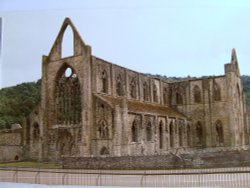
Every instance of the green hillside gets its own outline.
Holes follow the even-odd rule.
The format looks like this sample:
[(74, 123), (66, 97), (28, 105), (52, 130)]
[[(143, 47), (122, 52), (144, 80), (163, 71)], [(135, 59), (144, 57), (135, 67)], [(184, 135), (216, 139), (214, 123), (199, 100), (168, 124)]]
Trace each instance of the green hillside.
[[(18, 123), (22, 124), (23, 119), (29, 114), (38, 103), (40, 101), (41, 81), (42, 80), (39, 80), (36, 82), (23, 83), (12, 87), (4, 88), (0, 90), (0, 129), (6, 128), (10, 128), (11, 124)], [(242, 76), (242, 81), (246, 98), (246, 100), (248, 111), (249, 117), (250, 119), (250, 76)], [(184, 78), (176, 77), (168, 78), (165, 76), (155, 75), (153, 76), (158, 77), (164, 79), (177, 80), (181, 80)]]
[(40, 94), (41, 82), (40, 80), (36, 82), (23, 83), (12, 87), (4, 88), (0, 90), (0, 129), (5, 128), (10, 128), (10, 127), (13, 123), (17, 123), (22, 124), (23, 118), (27, 116), (34, 108), (38, 103), (40, 99)]

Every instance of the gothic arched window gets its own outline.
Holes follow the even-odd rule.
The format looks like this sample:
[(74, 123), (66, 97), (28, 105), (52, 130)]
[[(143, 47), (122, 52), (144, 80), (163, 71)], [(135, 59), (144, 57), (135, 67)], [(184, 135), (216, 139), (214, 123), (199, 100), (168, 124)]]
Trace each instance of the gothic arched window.
[(164, 88), (163, 91), (163, 103), (166, 105), (168, 102), (168, 97), (167, 88)]
[(223, 129), (222, 122), (219, 120), (217, 120), (215, 124), (216, 138), (216, 145), (219, 146), (223, 146), (224, 141), (223, 134)]
[(196, 145), (198, 146), (202, 145), (203, 132), (202, 125), (200, 121), (199, 120), (196, 124), (195, 130), (196, 132)]
[(34, 123), (33, 126), (33, 132), (32, 136), (34, 140), (35, 140), (39, 139), (40, 135), (40, 131), (38, 123)]
[(182, 95), (178, 92), (176, 92), (176, 104), (180, 105), (183, 104), (183, 100)]
[(154, 102), (158, 102), (157, 89), (156, 85), (154, 83), (153, 88), (153, 100)]
[(191, 129), (190, 124), (187, 124), (187, 145), (190, 146), (191, 146)]
[(163, 134), (164, 136), (163, 131), (163, 123), (164, 122), (160, 121), (159, 128), (159, 148), (162, 149), (163, 149), (163, 139), (164, 141)]
[(147, 83), (145, 81), (143, 84), (143, 97), (144, 101), (148, 101), (149, 99), (149, 87)]
[(182, 123), (179, 123), (179, 146), (183, 146), (183, 130)]
[(148, 122), (146, 129), (146, 140), (148, 141), (152, 141), (153, 135), (152, 125), (151, 122)]
[(174, 143), (174, 125), (173, 121), (171, 121), (170, 126), (170, 147), (173, 148), (175, 144)]
[(55, 117), (56, 124), (68, 124), (66, 125), (79, 124), (81, 121), (81, 96), (80, 85), (79, 80), (77, 75), (72, 68), (65, 66), (59, 73), (57, 77), (55, 89)]
[(120, 74), (119, 74), (116, 79), (116, 92), (118, 96), (122, 96), (123, 95), (123, 91), (122, 86), (123, 88), (122, 83), (122, 78)]
[(194, 102), (197, 103), (201, 103), (201, 91), (199, 87), (199, 86), (196, 85), (193, 89), (193, 94)]
[(138, 126), (136, 122), (137, 121), (133, 121), (131, 129), (131, 134), (132, 132), (131, 136), (132, 134), (132, 142), (138, 142)]
[(220, 101), (221, 99), (221, 93), (219, 85), (215, 82), (214, 81), (213, 88), (213, 97), (214, 101)]
[(135, 100), (136, 96), (136, 83), (135, 78), (132, 78), (130, 85), (130, 94), (131, 98), (134, 98)]
[(104, 70), (102, 73), (101, 77), (102, 83), (102, 92), (104, 93), (108, 93), (108, 81), (107, 72)]

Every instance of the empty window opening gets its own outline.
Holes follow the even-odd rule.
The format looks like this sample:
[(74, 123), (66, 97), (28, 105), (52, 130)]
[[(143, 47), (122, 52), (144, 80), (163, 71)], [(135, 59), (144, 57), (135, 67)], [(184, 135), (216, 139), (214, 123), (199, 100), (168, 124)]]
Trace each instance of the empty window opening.
[(220, 101), (221, 99), (221, 93), (219, 85), (215, 82), (214, 81), (213, 88), (213, 97), (214, 101)]
[(197, 146), (201, 146), (202, 144), (203, 132), (202, 125), (200, 121), (199, 120), (196, 124), (196, 144)]
[(223, 146), (224, 139), (223, 138), (223, 129), (222, 122), (219, 120), (217, 120), (215, 124), (216, 136), (216, 145), (219, 146)]
[(33, 128), (33, 138), (34, 140), (38, 139), (40, 135), (40, 131), (39, 126), (37, 123), (34, 123)]
[(166, 105), (168, 102), (168, 97), (167, 88), (164, 88), (163, 93), (163, 103)]
[(182, 95), (178, 92), (176, 92), (176, 104), (181, 105), (183, 104), (183, 100)]
[(136, 96), (136, 82), (134, 77), (131, 81), (130, 86), (130, 94), (131, 98), (134, 98), (135, 100)]
[(107, 147), (102, 147), (101, 152), (100, 150), (100, 155), (109, 155), (109, 151)]
[(65, 57), (69, 57), (74, 55), (74, 37), (73, 32), (70, 26), (67, 26), (67, 27), (64, 33), (62, 40), (62, 58)]
[(103, 71), (101, 77), (102, 75), (102, 92), (107, 93), (108, 93), (108, 84), (107, 73), (105, 70)]
[(122, 79), (120, 74), (119, 74), (116, 79), (116, 92), (118, 96), (122, 96), (123, 94), (122, 83)]
[(174, 125), (173, 121), (171, 121), (170, 126), (170, 147), (173, 148), (174, 146)]
[(147, 124), (146, 131), (146, 140), (148, 141), (152, 141), (153, 133), (152, 126), (150, 122)]
[(132, 136), (132, 142), (138, 142), (138, 126), (136, 122), (137, 121), (134, 121), (131, 128)]
[(190, 124), (188, 124), (187, 127), (187, 145), (190, 146), (191, 146), (191, 131)]
[(15, 161), (18, 161), (19, 160), (19, 156), (17, 154), (14, 158)]
[(200, 88), (196, 85), (193, 90), (193, 95), (195, 104), (196, 103), (200, 103), (201, 101), (201, 92)]
[(153, 88), (153, 98), (154, 102), (158, 102), (157, 89), (156, 85), (154, 85)]
[(163, 125), (162, 120), (159, 125), (159, 145), (160, 149), (163, 149), (163, 138), (164, 140), (163, 135)]
[(179, 146), (182, 147), (183, 145), (183, 130), (182, 125), (179, 125)]
[(144, 101), (149, 101), (149, 87), (147, 83), (145, 82), (144, 81), (143, 88), (143, 97)]

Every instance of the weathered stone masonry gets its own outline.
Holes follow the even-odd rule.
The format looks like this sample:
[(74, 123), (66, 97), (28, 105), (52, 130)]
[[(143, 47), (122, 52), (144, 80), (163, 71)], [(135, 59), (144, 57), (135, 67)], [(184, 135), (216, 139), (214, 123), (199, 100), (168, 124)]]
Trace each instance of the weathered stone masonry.
[[(41, 101), (36, 114), (32, 114), (28, 120), (25, 129), (29, 138), (26, 143), (26, 155), (33, 159), (46, 160), (59, 160), (63, 157), (89, 157), (108, 156), (112, 157), (129, 156), (167, 155), (177, 151), (191, 152), (201, 148), (214, 149), (228, 147), (233, 149), (242, 147), (248, 144), (248, 130), (245, 105), (237, 58), (235, 50), (232, 51), (231, 62), (225, 65), (225, 75), (199, 78), (195, 79), (190, 78), (179, 82), (173, 82), (156, 78), (121, 67), (91, 55), (91, 47), (85, 44), (71, 21), (66, 18), (48, 56), (43, 56), (42, 71), (42, 86)], [(72, 29), (74, 54), (68, 57), (62, 57), (62, 42), (65, 29)]]

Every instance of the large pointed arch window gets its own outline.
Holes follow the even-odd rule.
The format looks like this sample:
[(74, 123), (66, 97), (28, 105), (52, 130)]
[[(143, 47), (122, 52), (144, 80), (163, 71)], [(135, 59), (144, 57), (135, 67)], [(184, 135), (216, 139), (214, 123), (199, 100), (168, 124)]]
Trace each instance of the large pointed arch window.
[(62, 58), (65, 57), (73, 56), (74, 54), (74, 34), (71, 27), (69, 26), (67, 26), (64, 32), (62, 40), (62, 45), (61, 56)]
[(74, 70), (70, 67), (69, 66), (65, 66), (59, 73), (57, 77), (55, 91), (55, 124), (72, 125), (79, 124), (81, 121), (81, 96), (80, 85), (78, 77)]

